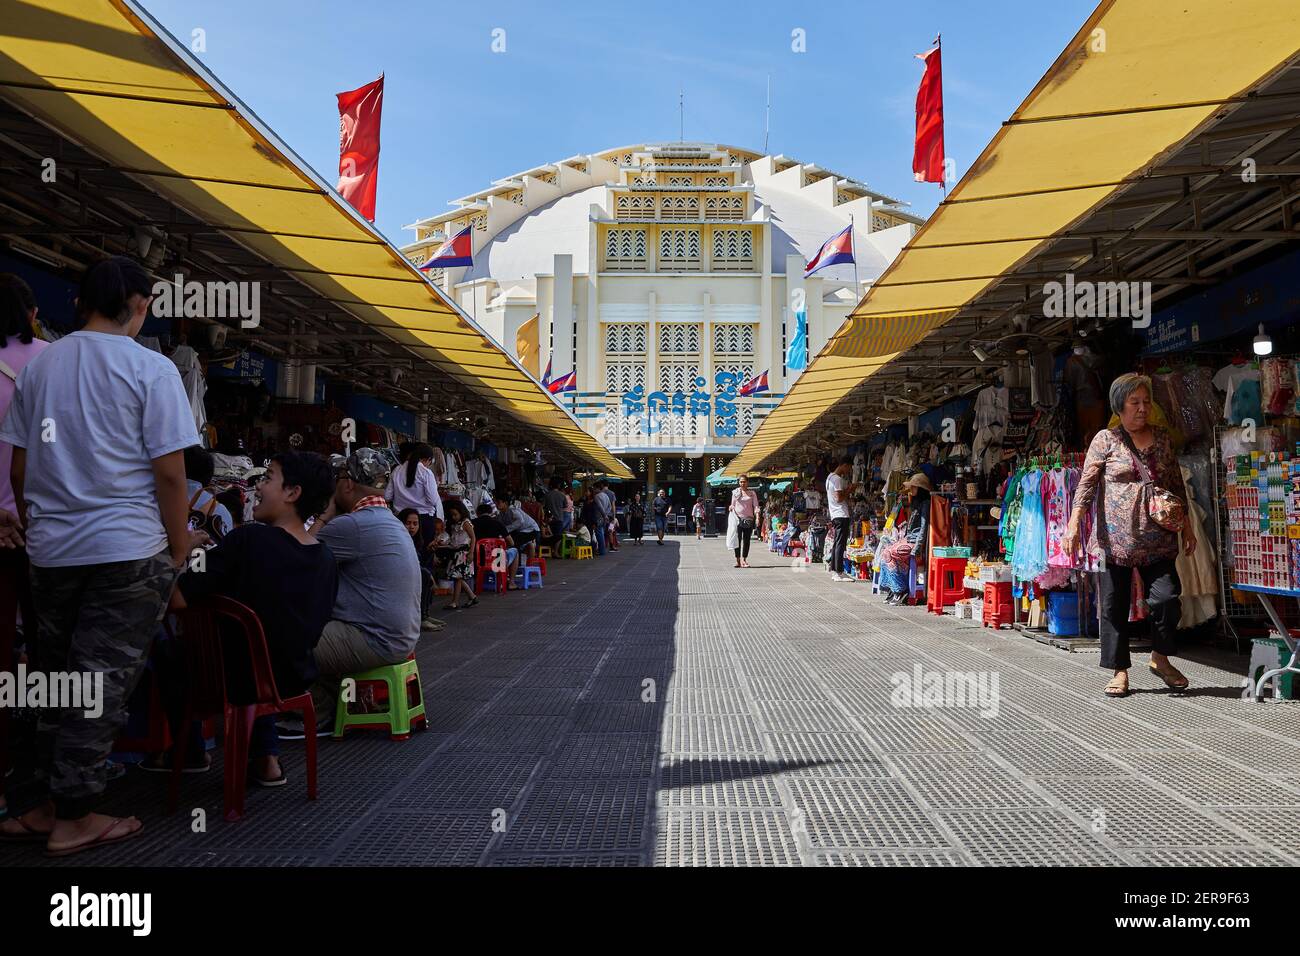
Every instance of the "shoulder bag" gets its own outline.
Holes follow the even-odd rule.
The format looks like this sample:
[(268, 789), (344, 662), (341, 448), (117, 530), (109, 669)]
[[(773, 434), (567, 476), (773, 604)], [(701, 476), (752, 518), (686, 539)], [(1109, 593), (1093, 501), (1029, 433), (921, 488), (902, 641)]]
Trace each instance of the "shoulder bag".
[(1181, 498), (1157, 484), (1122, 425), (1119, 430), (1122, 439), (1130, 452), (1142, 483), (1142, 489), (1138, 497), (1137, 507), (1138, 512), (1134, 517), (1139, 532), (1148, 530), (1152, 522), (1166, 532), (1177, 533), (1184, 528), (1187, 507)]

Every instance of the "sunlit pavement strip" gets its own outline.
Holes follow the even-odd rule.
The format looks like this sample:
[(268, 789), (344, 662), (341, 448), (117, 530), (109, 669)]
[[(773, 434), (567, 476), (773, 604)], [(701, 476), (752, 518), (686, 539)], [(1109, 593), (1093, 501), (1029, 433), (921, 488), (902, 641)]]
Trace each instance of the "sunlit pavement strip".
[[(759, 545), (752, 569), (738, 572), (720, 540), (669, 539), (592, 561), (551, 561), (544, 590), (484, 596), (473, 611), (440, 612), (450, 627), (423, 639), (419, 653), (431, 728), (402, 743), (363, 733), (321, 742), (321, 800), (306, 803), (301, 744), (284, 744), (289, 786), (277, 791), (251, 790), (243, 822), (222, 823), (220, 760), (207, 776), (184, 778), (181, 813), (161, 817), (166, 778), (134, 771), (112, 786), (108, 812), (139, 814), (148, 828), (143, 838), (67, 861), (83, 864), (230, 865), (1168, 865), (1287, 865), (1298, 857), (1268, 841), (1300, 824), (1300, 708), (1241, 701), (1237, 660), (1203, 652), (1178, 662), (1192, 680), (1193, 694), (1173, 697), (1136, 657), (1131, 698), (1107, 701), (1095, 654), (1066, 654), (1007, 631), (993, 632), (912, 608), (886, 609), (864, 584), (834, 584), (819, 564), (797, 572)], [(893, 675), (917, 672), (997, 676), (998, 707), (899, 707)], [(30, 847), (0, 846), (0, 864), (58, 865)], [(195, 807), (207, 810), (207, 832), (191, 831)]]

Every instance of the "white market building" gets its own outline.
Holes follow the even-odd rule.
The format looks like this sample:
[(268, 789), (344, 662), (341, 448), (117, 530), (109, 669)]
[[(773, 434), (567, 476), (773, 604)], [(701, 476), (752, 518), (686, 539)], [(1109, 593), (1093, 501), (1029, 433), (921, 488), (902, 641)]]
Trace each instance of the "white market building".
[[(832, 171), (782, 156), (705, 143), (640, 144), (548, 163), (496, 181), (489, 189), (452, 201), (452, 210), (412, 223), (417, 239), (402, 249), (415, 264), (425, 262), (447, 238), (472, 225), (474, 266), (434, 270), (429, 274), (495, 339), (519, 358), (521, 330), (538, 315), (536, 373), (550, 365), (553, 380), (577, 369), (577, 390), (562, 397), (585, 428), (613, 451), (651, 488), (677, 484), (699, 489), (703, 477), (725, 464), (783, 395), (797, 373), (784, 367), (786, 346), (797, 322), (790, 306), (803, 288), (812, 358), (917, 229), (921, 219), (904, 211), (902, 203)], [(839, 264), (804, 279), (805, 262), (853, 219), (858, 268)], [(751, 398), (734, 397), (729, 390), (767, 369), (770, 391)]]

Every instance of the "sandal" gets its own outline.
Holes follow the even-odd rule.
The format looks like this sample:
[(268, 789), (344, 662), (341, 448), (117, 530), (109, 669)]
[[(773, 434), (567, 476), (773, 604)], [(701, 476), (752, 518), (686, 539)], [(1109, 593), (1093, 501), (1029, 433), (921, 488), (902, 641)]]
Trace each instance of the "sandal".
[(1116, 676), (1107, 684), (1104, 690), (1105, 695), (1112, 698), (1123, 698), (1129, 696), (1131, 691), (1128, 685), (1127, 677), (1122, 677)]
[(1188, 689), (1189, 685), (1189, 679), (1175, 668), (1172, 670), (1182, 678), (1181, 684), (1156, 666), (1154, 662), (1150, 662), (1148, 667), (1152, 673), (1161, 678), (1169, 689), (1177, 691), (1182, 691)]
[(479, 603), (479, 599), (475, 596), (471, 601), (462, 606), (465, 608), (470, 608), (475, 606)]
[(459, 610), (459, 606), (454, 603), (443, 606), (443, 610), (448, 610), (452, 611)]
[(135, 829), (129, 830), (118, 836), (112, 837), (108, 836), (129, 818), (112, 818), (108, 827), (92, 840), (69, 847), (46, 850), (46, 857), (61, 857), (73, 855), (91, 849), (132, 839), (142, 834), (144, 827), (139, 822)]

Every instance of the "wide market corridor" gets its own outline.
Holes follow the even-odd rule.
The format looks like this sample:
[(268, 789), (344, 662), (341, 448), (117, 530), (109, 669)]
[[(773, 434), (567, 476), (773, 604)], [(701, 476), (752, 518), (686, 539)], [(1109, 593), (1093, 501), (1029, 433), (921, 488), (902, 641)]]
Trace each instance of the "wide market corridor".
[[(428, 703), (429, 729), (402, 742), (363, 732), (321, 742), (319, 802), (306, 802), (301, 743), (285, 743), (287, 788), (249, 792), (247, 816), (236, 824), (222, 822), (220, 759), (207, 775), (185, 777), (179, 814), (162, 816), (166, 778), (133, 769), (111, 787), (110, 810), (142, 816), (148, 832), (135, 841), (74, 858), (75, 865), (904, 865), (1273, 865), (1297, 863), (1296, 853), (1270, 845), (1273, 836), (1300, 828), (1300, 715), (1297, 705), (1244, 702), (1236, 660), (1205, 650), (1179, 662), (1194, 684), (1191, 694), (1171, 696), (1136, 657), (1131, 698), (1106, 701), (1095, 652), (1070, 654), (1009, 631), (996, 632), (910, 608), (884, 608), (865, 585), (832, 583), (821, 565), (795, 566), (758, 545), (752, 570), (736, 571), (720, 539), (672, 538), (590, 561), (552, 561), (544, 590), (484, 596), (475, 610), (441, 613), (450, 626), (422, 639), (418, 657)], [(998, 675), (997, 716), (977, 707), (905, 708), (892, 703), (894, 673), (913, 674), (922, 671)], [(30, 846), (1, 846), (0, 864), (58, 865)], [(207, 826), (195, 832), (195, 808), (206, 809)]]

